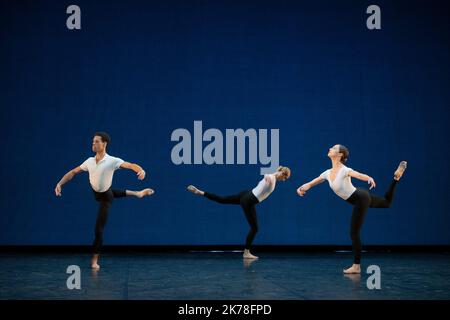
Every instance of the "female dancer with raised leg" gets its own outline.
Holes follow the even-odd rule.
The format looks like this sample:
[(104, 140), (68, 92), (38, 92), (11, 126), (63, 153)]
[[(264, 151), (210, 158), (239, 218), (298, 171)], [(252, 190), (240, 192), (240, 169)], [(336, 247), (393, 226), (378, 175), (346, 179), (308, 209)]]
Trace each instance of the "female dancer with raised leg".
[(103, 233), (107, 220), (109, 210), (114, 198), (118, 198), (128, 196), (135, 196), (139, 198), (151, 195), (155, 192), (149, 188), (139, 191), (121, 190), (111, 189), (113, 175), (114, 171), (120, 168), (131, 169), (136, 173), (139, 180), (143, 180), (147, 173), (137, 164), (126, 162), (119, 158), (113, 157), (106, 153), (106, 148), (110, 143), (110, 138), (108, 134), (104, 132), (98, 132), (94, 134), (92, 146), (92, 151), (96, 153), (95, 157), (90, 157), (79, 166), (66, 173), (56, 186), (55, 191), (56, 196), (61, 196), (61, 190), (63, 185), (70, 180), (77, 174), (83, 171), (89, 171), (89, 178), (95, 199), (99, 202), (99, 206), (95, 228), (95, 238), (93, 244), (93, 255), (90, 266), (94, 269), (99, 269), (98, 260), (103, 241)]
[(297, 192), (300, 196), (304, 196), (307, 190), (316, 185), (328, 180), (330, 186), (337, 195), (349, 203), (353, 205), (353, 209), (350, 230), (350, 234), (354, 258), (354, 264), (349, 268), (344, 270), (345, 274), (360, 273), (361, 247), (360, 232), (366, 212), (369, 207), (376, 208), (389, 208), (392, 202), (396, 186), (406, 169), (407, 165), (407, 161), (401, 161), (398, 167), (394, 173), (393, 179), (384, 196), (380, 197), (372, 194), (366, 190), (361, 188), (355, 188), (350, 181), (352, 177), (366, 182), (370, 185), (369, 190), (376, 186), (374, 179), (366, 174), (360, 173), (344, 165), (348, 159), (349, 153), (348, 149), (344, 146), (338, 144), (329, 149), (328, 156), (331, 160), (332, 164), (332, 168), (325, 171), (318, 177), (298, 188)]
[(274, 191), (277, 181), (285, 181), (290, 177), (291, 173), (290, 169), (287, 167), (280, 166), (274, 174), (266, 174), (262, 180), (258, 184), (255, 188), (249, 190), (245, 190), (237, 194), (229, 196), (220, 196), (207, 192), (205, 192), (191, 185), (189, 185), (187, 189), (194, 194), (203, 196), (213, 201), (223, 204), (231, 204), (240, 205), (250, 226), (250, 230), (247, 236), (245, 244), (245, 248), (243, 256), (244, 259), (259, 259), (250, 253), (250, 249), (255, 236), (258, 231), (258, 226), (257, 215), (255, 206), (264, 200)]

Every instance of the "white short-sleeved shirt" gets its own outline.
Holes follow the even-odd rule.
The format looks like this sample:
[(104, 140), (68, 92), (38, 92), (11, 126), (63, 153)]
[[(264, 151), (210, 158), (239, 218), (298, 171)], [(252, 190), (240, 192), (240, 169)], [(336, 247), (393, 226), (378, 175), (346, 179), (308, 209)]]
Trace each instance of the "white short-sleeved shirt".
[(105, 154), (102, 160), (97, 163), (95, 157), (91, 157), (85, 160), (79, 167), (84, 171), (89, 171), (89, 180), (92, 187), (96, 192), (105, 192), (110, 188), (112, 184), (113, 174), (115, 170), (119, 169), (120, 165), (125, 162), (122, 159)]
[[(274, 175), (272, 174), (267, 174), (266, 176), (265, 174), (263, 179), (259, 181), (258, 185), (254, 188), (252, 190), (253, 195), (261, 202), (264, 200), (274, 191), (276, 183), (276, 179)], [(270, 183), (265, 182), (265, 177), (269, 177), (270, 181)]]
[(352, 185), (351, 178), (348, 174), (353, 169), (346, 167), (344, 164), (339, 170), (334, 180), (332, 182), (330, 179), (330, 174), (331, 168), (325, 171), (319, 176), (328, 181), (331, 188), (338, 196), (345, 200), (347, 200), (353, 193), (357, 189)]

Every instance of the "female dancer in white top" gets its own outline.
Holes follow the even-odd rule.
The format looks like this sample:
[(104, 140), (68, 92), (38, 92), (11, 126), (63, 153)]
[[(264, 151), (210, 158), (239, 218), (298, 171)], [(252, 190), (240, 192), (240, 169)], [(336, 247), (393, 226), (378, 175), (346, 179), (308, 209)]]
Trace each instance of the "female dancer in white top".
[(332, 168), (325, 171), (318, 177), (298, 188), (297, 192), (300, 196), (304, 196), (307, 190), (316, 185), (328, 180), (330, 186), (337, 195), (348, 202), (353, 205), (350, 233), (354, 258), (354, 264), (349, 268), (344, 270), (344, 273), (360, 273), (361, 247), (360, 232), (366, 212), (369, 207), (378, 208), (389, 208), (392, 202), (396, 185), (402, 176), (407, 166), (407, 161), (401, 161), (397, 169), (394, 173), (394, 177), (384, 197), (375, 196), (364, 189), (354, 187), (351, 182), (351, 177), (367, 182), (370, 185), (369, 190), (376, 186), (374, 179), (367, 175), (356, 171), (343, 165), (348, 160), (349, 152), (345, 146), (338, 144), (329, 149), (328, 156), (331, 160), (332, 164)]
[(280, 166), (274, 174), (266, 174), (262, 180), (258, 184), (255, 188), (249, 190), (245, 190), (237, 194), (229, 196), (220, 196), (200, 190), (190, 184), (187, 189), (192, 193), (203, 196), (213, 201), (223, 204), (236, 204), (241, 206), (244, 212), (246, 218), (250, 226), (250, 230), (247, 236), (245, 246), (243, 257), (245, 259), (255, 259), (259, 258), (250, 253), (251, 245), (255, 236), (258, 231), (258, 224), (255, 206), (269, 196), (275, 190), (276, 181), (285, 181), (290, 177), (291, 173), (290, 169), (287, 167)]

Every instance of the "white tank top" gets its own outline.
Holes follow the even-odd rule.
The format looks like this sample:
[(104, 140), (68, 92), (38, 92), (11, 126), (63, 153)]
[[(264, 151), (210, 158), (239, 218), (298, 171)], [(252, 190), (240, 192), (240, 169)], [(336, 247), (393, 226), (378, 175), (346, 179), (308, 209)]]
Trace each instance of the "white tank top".
[[(259, 181), (258, 185), (254, 188), (253, 187), (252, 192), (259, 201), (260, 202), (261, 202), (265, 199), (274, 191), (276, 183), (276, 179), (274, 175), (272, 174), (266, 174), (263, 179)], [(265, 177), (269, 177), (270, 181), (270, 183), (265, 182)]]
[(331, 188), (338, 196), (345, 200), (347, 200), (353, 193), (356, 189), (351, 182), (351, 177), (347, 175), (353, 169), (346, 167), (344, 164), (339, 170), (336, 175), (335, 179), (332, 182), (330, 179), (330, 174), (331, 168), (325, 171), (319, 176), (328, 181)]

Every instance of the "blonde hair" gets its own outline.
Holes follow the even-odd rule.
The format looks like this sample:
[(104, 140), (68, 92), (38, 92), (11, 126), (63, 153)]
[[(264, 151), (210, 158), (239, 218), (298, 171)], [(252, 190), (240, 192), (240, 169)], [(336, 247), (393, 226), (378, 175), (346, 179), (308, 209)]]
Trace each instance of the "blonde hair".
[(284, 173), (288, 179), (291, 175), (291, 171), (290, 168), (284, 166), (280, 166), (277, 168), (277, 172), (279, 171)]

